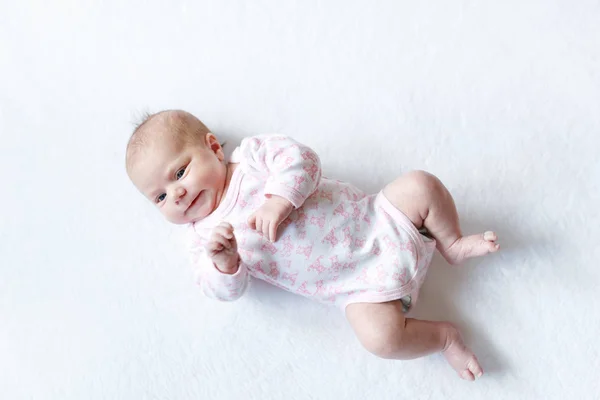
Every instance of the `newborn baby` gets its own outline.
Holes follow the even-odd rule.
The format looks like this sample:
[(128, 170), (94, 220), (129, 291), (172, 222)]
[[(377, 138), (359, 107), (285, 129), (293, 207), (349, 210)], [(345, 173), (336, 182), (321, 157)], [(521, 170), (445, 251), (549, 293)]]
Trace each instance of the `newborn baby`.
[(126, 155), (126, 171), (134, 184), (171, 223), (190, 225), (192, 258), (198, 274), (198, 283), (208, 297), (226, 301), (234, 300), (242, 296), (252, 276), (294, 293), (336, 306), (343, 310), (359, 340), (367, 350), (380, 357), (407, 360), (441, 351), (462, 379), (473, 380), (484, 374), (476, 357), (464, 344), (457, 327), (447, 322), (424, 321), (405, 317), (405, 313), (414, 305), (435, 249), (451, 264), (457, 264), (467, 258), (484, 255), (499, 250), (494, 232), (462, 237), (454, 201), (442, 183), (433, 175), (420, 171), (405, 174), (387, 185), (378, 194), (368, 195), (348, 183), (322, 177), (319, 156), (308, 147), (283, 135), (267, 135), (245, 138), (227, 161), (217, 137), (197, 118), (185, 111), (169, 110), (151, 115), (136, 128), (128, 143)]

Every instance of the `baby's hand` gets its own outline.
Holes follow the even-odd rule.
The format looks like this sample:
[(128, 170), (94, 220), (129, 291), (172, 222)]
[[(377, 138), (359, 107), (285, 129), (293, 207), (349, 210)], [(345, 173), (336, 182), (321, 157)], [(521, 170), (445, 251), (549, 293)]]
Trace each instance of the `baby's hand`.
[(279, 226), (291, 213), (294, 207), (289, 201), (279, 196), (273, 195), (267, 199), (263, 205), (248, 218), (248, 223), (250, 228), (260, 232), (272, 242), (276, 242), (277, 230)]
[(239, 264), (239, 255), (237, 251), (237, 244), (235, 236), (233, 232), (233, 228), (228, 222), (221, 222), (218, 226), (213, 229), (211, 236), (205, 247), (208, 254), (215, 265), (222, 273), (233, 274), (237, 271)]

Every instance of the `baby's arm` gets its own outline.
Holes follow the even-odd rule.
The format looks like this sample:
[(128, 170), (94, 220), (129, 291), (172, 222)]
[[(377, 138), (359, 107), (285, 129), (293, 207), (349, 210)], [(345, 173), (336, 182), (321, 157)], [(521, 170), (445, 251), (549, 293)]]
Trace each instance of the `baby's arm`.
[(223, 222), (214, 229), (209, 240), (204, 247), (200, 249), (196, 248), (196, 258), (194, 261), (198, 269), (197, 281), (206, 296), (210, 298), (225, 301), (232, 301), (237, 299), (243, 295), (248, 284), (249, 276), (245, 265), (241, 263), (237, 248), (237, 244), (235, 236), (233, 232), (233, 228), (230, 224)]
[(250, 227), (261, 232), (273, 242), (276, 238), (276, 230), (280, 223), (287, 218), (294, 208), (299, 208), (310, 195), (317, 189), (321, 176), (321, 168), (319, 156), (310, 148), (288, 137), (279, 135), (253, 137), (245, 140), (240, 147), (241, 156), (246, 158), (251, 168), (265, 177), (266, 181), (264, 193), (266, 198), (265, 202), (248, 220)]
[(295, 208), (299, 208), (310, 195), (317, 189), (321, 176), (321, 166), (319, 157), (311, 148), (296, 141), (286, 136), (278, 135), (264, 135), (246, 139), (241, 147), (242, 156), (248, 158), (252, 167), (265, 176), (267, 180), (265, 187), (265, 196), (269, 198), (274, 195), (287, 199)]

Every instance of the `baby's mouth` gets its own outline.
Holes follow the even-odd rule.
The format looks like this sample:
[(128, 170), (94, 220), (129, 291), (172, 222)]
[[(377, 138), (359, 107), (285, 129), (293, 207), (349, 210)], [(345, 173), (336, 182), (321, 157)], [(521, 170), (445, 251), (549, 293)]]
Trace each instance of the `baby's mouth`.
[(189, 205), (186, 211), (186, 212), (194, 206), (199, 198), (203, 192), (204, 191), (200, 191), (198, 194)]

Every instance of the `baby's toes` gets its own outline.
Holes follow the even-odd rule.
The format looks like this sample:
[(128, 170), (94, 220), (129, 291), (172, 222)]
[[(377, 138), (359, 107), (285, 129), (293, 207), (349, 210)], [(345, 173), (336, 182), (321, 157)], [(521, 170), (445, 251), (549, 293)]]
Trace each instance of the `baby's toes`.
[(485, 231), (483, 235), (484, 240), (490, 242), (494, 242), (498, 239), (496, 234), (492, 231)]
[(475, 379), (474, 376), (472, 372), (468, 370), (465, 370), (461, 372), (460, 377), (465, 380), (472, 381), (476, 380)]
[(468, 368), (474, 378), (480, 378), (483, 374), (483, 370), (477, 361), (473, 361), (475, 362), (471, 362)]
[(492, 253), (498, 251), (500, 247), (500, 245), (496, 243), (492, 242), (488, 242), (488, 244), (489, 252)]
[(497, 237), (497, 236), (494, 232), (488, 231), (483, 234), (483, 246), (487, 247), (487, 248), (490, 253), (498, 251), (500, 247), (500, 245), (496, 243)]

